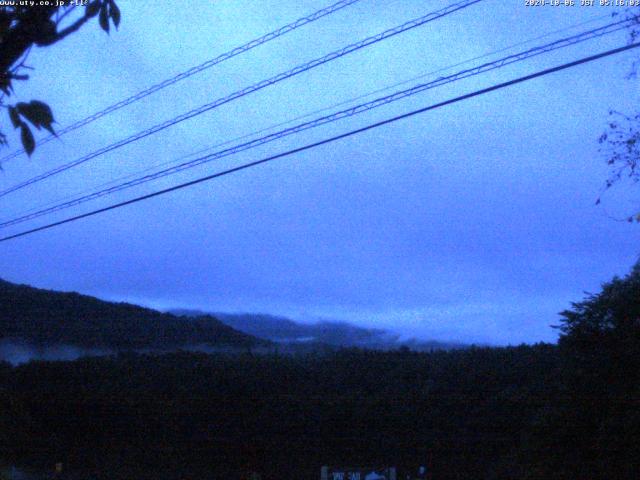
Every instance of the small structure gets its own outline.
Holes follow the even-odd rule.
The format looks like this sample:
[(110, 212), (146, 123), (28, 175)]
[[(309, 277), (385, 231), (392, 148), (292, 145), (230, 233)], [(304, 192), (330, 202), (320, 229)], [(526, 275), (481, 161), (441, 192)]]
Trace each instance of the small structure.
[(321, 469), (321, 480), (397, 480), (396, 467), (378, 468), (356, 467), (335, 467), (323, 466)]

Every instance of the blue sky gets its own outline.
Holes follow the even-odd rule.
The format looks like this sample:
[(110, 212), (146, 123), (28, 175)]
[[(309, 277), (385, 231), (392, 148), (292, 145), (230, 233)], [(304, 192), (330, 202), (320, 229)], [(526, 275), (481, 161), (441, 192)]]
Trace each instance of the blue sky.
[[(189, 307), (219, 311), (283, 314), (299, 320), (337, 319), (394, 330), (406, 336), (503, 344), (555, 340), (558, 313), (614, 275), (624, 274), (638, 257), (640, 227), (611, 219), (631, 213), (640, 203), (637, 187), (623, 186), (606, 195), (602, 207), (593, 205), (608, 174), (597, 140), (606, 127), (610, 108), (634, 114), (640, 94), (637, 80), (624, 79), (638, 54), (636, 50), (433, 111), (307, 152), (148, 201), (0, 245), (0, 275), (7, 280), (164, 308)], [(493, 59), (610, 22), (611, 7), (525, 7), (521, 0), (488, 0), (226, 105), (2, 199), (2, 220), (112, 180), (295, 117), (582, 22), (591, 22), (487, 58)], [(62, 127), (138, 91), (331, 3), (320, 1), (250, 1), (246, 0), (138, 2), (119, 0), (123, 18), (120, 30), (107, 35), (93, 23), (54, 47), (34, 50), (29, 59), (32, 80), (17, 87), (16, 98), (46, 100), (51, 106)], [(445, 1), (363, 1), (175, 85), (40, 148), (31, 159), (19, 158), (6, 162), (0, 180), (3, 189), (167, 119), (331, 51), (449, 4)], [(502, 81), (625, 44), (624, 31), (426, 92), (372, 112), (304, 133), (46, 218), (58, 219), (276, 153)], [(4, 231), (13, 232), (45, 222), (41, 219)], [(479, 63), (473, 62), (437, 74), (444, 75)]]

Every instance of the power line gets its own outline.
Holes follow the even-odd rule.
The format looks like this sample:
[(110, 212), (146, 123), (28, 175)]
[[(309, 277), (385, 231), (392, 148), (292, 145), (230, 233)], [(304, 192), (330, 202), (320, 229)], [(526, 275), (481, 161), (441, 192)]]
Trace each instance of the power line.
[(284, 137), (302, 131), (358, 114), (444, 84), (473, 76), (523, 60), (544, 53), (608, 34), (625, 28), (626, 21), (622, 21), (585, 32), (516, 54), (444, 77), (428, 83), (419, 85), (384, 97), (301, 124), (230, 148), (183, 163), (179, 165), (102, 190), (4, 222), (0, 223), (0, 227), (5, 227), (13, 225), (64, 209), (84, 203), (88, 201), (182, 171), (213, 160), (240, 152)]
[(302, 73), (366, 47), (448, 15), (484, 0), (462, 0), (437, 11), (433, 12), (340, 49), (267, 79), (209, 103), (169, 120), (156, 125), (91, 153), (85, 156), (15, 185), (0, 192), (1, 197), (30, 185), (41, 181), (88, 161), (101, 155), (153, 134), (237, 99)]
[[(193, 67), (172, 77), (152, 86), (80, 120), (58, 131), (56, 135), (50, 135), (38, 141), (40, 146), (54, 139), (84, 126), (98, 119), (167, 87), (241, 54), (293, 31), (301, 27), (338, 11), (361, 0), (342, 0), (334, 4), (299, 19), (280, 28), (248, 42), (201, 64)], [(25, 153), (25, 149), (20, 149), (0, 159), (0, 163)]]
[(0, 223), (0, 228), (4, 228), (78, 205), (129, 188), (153, 181), (205, 163), (231, 155), (313, 128), (356, 115), (409, 97), (433, 88), (491, 71), (545, 53), (570, 46), (624, 29), (633, 20), (623, 20), (571, 36), (490, 62), (443, 77), (427, 83), (417, 85), (365, 103), (302, 123), (292, 127), (207, 155), (101, 190)]
[(129, 173), (75, 193), (65, 195), (54, 200), (28, 209), (18, 215), (22, 216), (54, 206), (69, 199), (74, 199), (75, 195), (84, 195), (94, 191), (117, 183), (158, 168), (167, 166), (214, 149), (251, 137), (317, 114), (378, 94), (423, 78), (429, 77), (447, 70), (509, 50), (519, 46), (528, 44), (555, 34), (562, 33), (606, 18), (610, 18), (612, 14), (608, 13), (603, 15), (596, 16), (584, 21), (560, 29), (554, 30), (526, 40), (495, 50), (425, 73), (404, 80), (321, 108), (288, 119), (233, 138), (204, 147), (198, 150), (171, 160), (162, 162), (134, 172)]
[(634, 43), (557, 66), (501, 83), (403, 114), (338, 135), (281, 153), (184, 183), (102, 208), (68, 218), (42, 226), (0, 238), (0, 242), (6, 241), (24, 236), (119, 208), (208, 181), (220, 177), (311, 149), (327, 144), (410, 117), (446, 106), (530, 80), (610, 56), (619, 53), (639, 47), (640, 43)]

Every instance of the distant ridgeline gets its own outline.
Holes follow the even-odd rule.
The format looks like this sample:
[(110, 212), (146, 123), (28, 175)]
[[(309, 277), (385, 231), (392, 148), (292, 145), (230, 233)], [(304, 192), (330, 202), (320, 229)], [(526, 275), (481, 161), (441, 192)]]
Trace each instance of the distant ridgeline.
[(169, 313), (196, 318), (206, 315), (212, 315), (227, 325), (241, 332), (282, 344), (296, 344), (300, 346), (305, 345), (320, 344), (335, 347), (353, 347), (384, 350), (395, 349), (405, 346), (417, 351), (444, 350), (467, 347), (467, 345), (451, 342), (403, 340), (398, 335), (386, 330), (360, 327), (346, 322), (330, 321), (322, 321), (315, 323), (299, 323), (284, 317), (264, 314), (249, 314), (208, 313), (203, 311), (182, 309), (173, 310)]
[(122, 350), (127, 349), (155, 349), (162, 350), (199, 345), (219, 346), (244, 348), (269, 344), (267, 342), (237, 331), (211, 316), (204, 316), (194, 319), (180, 318), (174, 315), (124, 303), (112, 303), (76, 293), (65, 293), (39, 289), (25, 285), (19, 285), (0, 280), (0, 341), (18, 341), (41, 347), (68, 345), (92, 349)]
[(459, 348), (464, 345), (431, 341), (400, 340), (398, 335), (384, 330), (363, 328), (343, 322), (298, 323), (283, 317), (251, 314), (213, 314), (190, 310), (177, 310), (165, 313), (131, 304), (108, 302), (86, 295), (46, 290), (0, 280), (0, 359), (17, 364), (33, 359), (48, 360), (69, 360), (88, 355), (106, 355), (125, 350), (156, 352), (194, 349), (212, 353), (216, 351), (245, 351), (248, 347), (257, 352), (277, 351), (283, 353), (329, 352), (342, 347), (353, 347), (383, 350), (396, 349), (403, 346), (424, 351)]

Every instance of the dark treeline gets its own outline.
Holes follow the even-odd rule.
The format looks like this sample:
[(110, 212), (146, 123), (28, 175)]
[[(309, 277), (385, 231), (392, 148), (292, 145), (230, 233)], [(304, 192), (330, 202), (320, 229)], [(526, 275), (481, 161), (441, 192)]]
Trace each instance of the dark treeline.
[(434, 478), (503, 478), (519, 473), (524, 461), (519, 455), (528, 430), (560, 399), (558, 349), (550, 344), (512, 348), (489, 348), (429, 353), (346, 350), (324, 355), (290, 356), (262, 355), (210, 355), (184, 352), (159, 356), (130, 354), (104, 358), (89, 358), (71, 362), (35, 362), (17, 367), (2, 364), (0, 382), (7, 411), (11, 411), (13, 429), (4, 430), (3, 446), (15, 461), (61, 462), (102, 478), (180, 478), (185, 476), (218, 474), (225, 478), (240, 478), (240, 473), (255, 470), (270, 478), (317, 478), (321, 464), (418, 466), (432, 460)]

